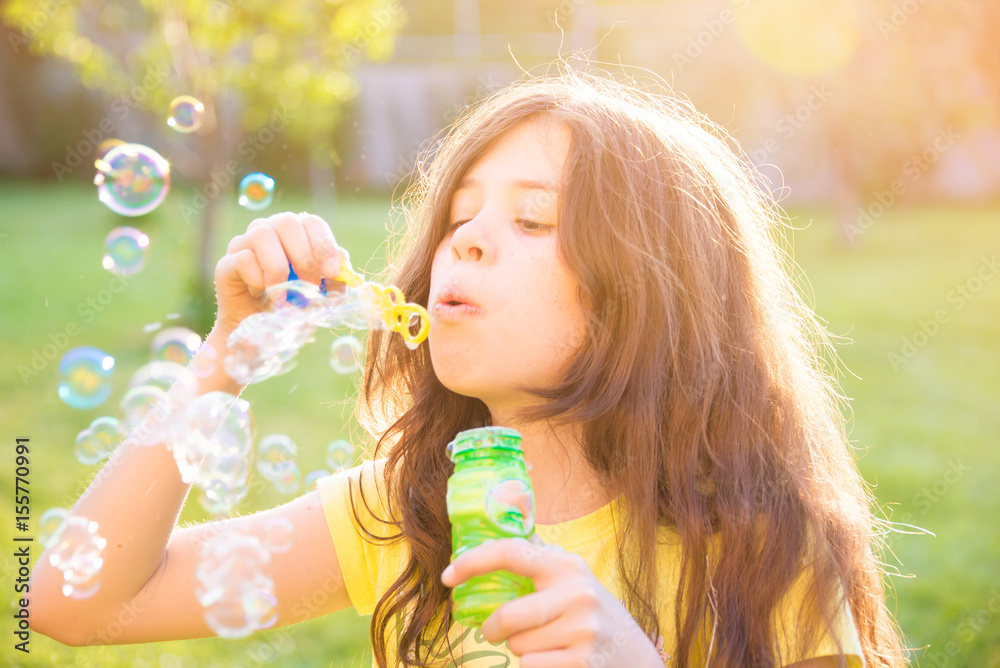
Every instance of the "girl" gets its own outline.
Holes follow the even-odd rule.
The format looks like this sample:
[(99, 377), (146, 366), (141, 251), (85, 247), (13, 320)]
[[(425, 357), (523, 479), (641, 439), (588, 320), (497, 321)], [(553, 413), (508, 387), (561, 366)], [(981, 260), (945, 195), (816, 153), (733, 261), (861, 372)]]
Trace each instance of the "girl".
[[(268, 521), (280, 514), (295, 527), (293, 549), (273, 555), (279, 626), (351, 606), (370, 615), (375, 665), (570, 666), (903, 666), (903, 648), (884, 600), (869, 493), (850, 456), (832, 377), (819, 356), (830, 348), (826, 333), (793, 288), (771, 234), (781, 225), (773, 203), (756, 187), (749, 163), (729, 150), (720, 131), (679, 99), (566, 67), (555, 75), (528, 79), (495, 94), (454, 123), (408, 195), (411, 230), (406, 258), (392, 276), (407, 298), (427, 306), (432, 321), (428, 344), (411, 352), (397, 335), (372, 332), (360, 408), (362, 420), (378, 438), (373, 460), (320, 481), (317, 489), (284, 506), (228, 521), (227, 526), (263, 536)], [(62, 598), (56, 573), (42, 557), (31, 578), (33, 628), (68, 644), (141, 642), (212, 635), (193, 592), (199, 547), (224, 528), (217, 523), (174, 529), (187, 490), (166, 446), (134, 447), (121, 446), (72, 511), (97, 521), (108, 542), (99, 593), (84, 601)], [(501, 539), (468, 551), (452, 563), (445, 490), (452, 467), (444, 448), (459, 430), (493, 424), (518, 428), (534, 489), (537, 540)], [(285, 280), (289, 261), (300, 278), (316, 283), (337, 275), (343, 255), (325, 222), (313, 215), (284, 213), (253, 221), (231, 244), (215, 270), (219, 317), (206, 343), (219, 351), (241, 319), (264, 308), (263, 289)], [(471, 576), (500, 569), (531, 577), (537, 591), (501, 606), (477, 631), (452, 623), (450, 589)], [(219, 368), (200, 391), (241, 389)]]

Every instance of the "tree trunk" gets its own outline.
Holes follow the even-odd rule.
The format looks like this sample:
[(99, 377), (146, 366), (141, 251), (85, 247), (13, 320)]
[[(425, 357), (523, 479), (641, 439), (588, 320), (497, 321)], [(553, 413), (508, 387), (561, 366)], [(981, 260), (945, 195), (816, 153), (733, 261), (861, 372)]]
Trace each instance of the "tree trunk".
[[(213, 251), (214, 240), (218, 222), (219, 198), (225, 196), (221, 190), (213, 197), (206, 197), (207, 202), (202, 214), (201, 232), (199, 241), (197, 274), (191, 292), (193, 311), (194, 329), (205, 337), (214, 323), (216, 308), (214, 286), (214, 270), (216, 262)], [(215, 167), (217, 154), (220, 146), (221, 129), (218, 117), (214, 130), (202, 137), (203, 168), (200, 181), (202, 188), (211, 182), (212, 171)]]

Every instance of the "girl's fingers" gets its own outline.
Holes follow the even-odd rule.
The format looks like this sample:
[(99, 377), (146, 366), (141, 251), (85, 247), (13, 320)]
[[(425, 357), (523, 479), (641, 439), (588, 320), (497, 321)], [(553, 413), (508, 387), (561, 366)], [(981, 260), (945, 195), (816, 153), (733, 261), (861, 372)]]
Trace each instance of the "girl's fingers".
[(322, 277), (320, 270), (320, 264), (315, 257), (314, 249), (299, 215), (288, 213), (279, 216), (274, 220), (272, 226), (279, 239), (288, 261), (286, 265), (285, 280), (287, 280), (287, 265), (289, 261), (299, 279), (318, 285)]
[(497, 644), (519, 633), (516, 643), (511, 642), (511, 649), (519, 655), (531, 651), (540, 651), (568, 647), (582, 638), (571, 637), (572, 629), (567, 623), (564, 616), (569, 610), (567, 602), (571, 600), (570, 593), (556, 586), (519, 597), (500, 606), (484, 622), (481, 628), (484, 638), (492, 644)]
[(246, 234), (249, 248), (253, 250), (264, 276), (265, 283), (267, 287), (288, 281), (288, 258), (277, 232), (271, 226), (263, 225), (250, 230)]
[(318, 216), (310, 214), (302, 214), (300, 219), (312, 249), (313, 256), (319, 266), (319, 273), (324, 278), (331, 279), (335, 277), (340, 270), (342, 260), (347, 257), (346, 251), (338, 246), (328, 223)]
[[(504, 538), (489, 541), (467, 551), (458, 557), (442, 574), (442, 583), (449, 587), (453, 587), (473, 576), (480, 575), (503, 569), (519, 575), (543, 580), (543, 585), (549, 580), (576, 572), (583, 573), (588, 571), (585, 561), (578, 555), (566, 552), (559, 545), (528, 541), (523, 538)], [(536, 587), (540, 583), (536, 579)]]
[(245, 248), (234, 252), (229, 252), (217, 263), (215, 278), (217, 286), (224, 290), (238, 290), (242, 284), (251, 297), (257, 298), (263, 295), (266, 286), (264, 274), (256, 255), (251, 248)]

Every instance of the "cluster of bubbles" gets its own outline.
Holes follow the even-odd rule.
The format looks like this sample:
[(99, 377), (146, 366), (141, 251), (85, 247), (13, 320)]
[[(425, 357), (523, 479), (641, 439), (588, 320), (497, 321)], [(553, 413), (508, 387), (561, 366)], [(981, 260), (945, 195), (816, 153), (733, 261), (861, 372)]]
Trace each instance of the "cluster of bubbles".
[(65, 353), (59, 363), (58, 396), (71, 407), (84, 410), (96, 407), (105, 402), (111, 393), (110, 377), (113, 371), (115, 362), (114, 358), (102, 350), (92, 347), (78, 347)]
[(146, 261), (146, 251), (149, 245), (149, 237), (141, 231), (133, 227), (123, 226), (110, 231), (105, 240), (105, 254), (102, 261), (102, 267), (118, 275), (133, 275), (142, 269)]
[(127, 216), (139, 216), (152, 211), (163, 202), (170, 188), (170, 168), (166, 160), (154, 150), (144, 145), (133, 143), (123, 143), (112, 148), (94, 162), (98, 171), (93, 182), (98, 186), (99, 200), (116, 213)]
[(250, 210), (257, 211), (267, 208), (274, 201), (275, 187), (275, 182), (273, 178), (261, 172), (256, 172), (245, 175), (241, 180), (238, 189), (239, 193), (238, 201), (240, 205)]
[(202, 489), (201, 503), (208, 511), (218, 514), (230, 513), (247, 494), (253, 438), (253, 426), (248, 402), (222, 391), (215, 391), (191, 398), (183, 407), (173, 423), (171, 441), (173, 455), (183, 481), (197, 485)]
[[(256, 630), (270, 628), (278, 619), (278, 606), (271, 570), (271, 551), (281, 551), (291, 548), (291, 524), (286, 527), (279, 527), (275, 536), (277, 543), (269, 545), (256, 536), (228, 527), (224, 533), (205, 543), (200, 550), (196, 576), (195, 594), (204, 611), (205, 622), (221, 637), (234, 638), (245, 637)], [(273, 533), (267, 532), (269, 544)]]
[(52, 508), (43, 513), (40, 519), (38, 540), (42, 546), (46, 548), (49, 563), (62, 573), (63, 579), (62, 592), (64, 596), (82, 599), (90, 597), (97, 592), (100, 586), (99, 574), (103, 563), (103, 551), (108, 541), (99, 535), (97, 522), (89, 520), (79, 515), (71, 515), (63, 508)]
[[(360, 330), (377, 329), (394, 331), (401, 334), (406, 345), (413, 350), (426, 336), (429, 323), (425, 310), (420, 305), (405, 302), (401, 292), (393, 286), (387, 288), (377, 283), (367, 281), (346, 266), (339, 276), (347, 283), (345, 291), (329, 293), (322, 287), (297, 278), (268, 288), (266, 293), (271, 309), (246, 317), (230, 336), (227, 343), (230, 353), (223, 362), (226, 372), (240, 384), (257, 383), (290, 370), (301, 347), (314, 340), (315, 329), (344, 327)], [(351, 374), (359, 368), (365, 347), (354, 337), (349, 335), (336, 339), (331, 346), (330, 363), (335, 372)], [(420, 327), (417, 334), (412, 334), (411, 327)]]

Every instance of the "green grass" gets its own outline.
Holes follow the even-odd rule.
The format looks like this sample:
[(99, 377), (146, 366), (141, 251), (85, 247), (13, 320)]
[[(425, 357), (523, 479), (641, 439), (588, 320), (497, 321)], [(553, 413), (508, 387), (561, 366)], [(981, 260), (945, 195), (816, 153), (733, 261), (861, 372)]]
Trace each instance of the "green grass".
[[(1000, 384), (995, 377), (1000, 366), (1000, 281), (992, 277), (960, 309), (947, 299), (949, 292), (976, 274), (984, 259), (1000, 252), (1000, 209), (951, 207), (912, 209), (896, 206), (866, 232), (852, 252), (839, 247), (829, 213), (824, 210), (795, 211), (794, 258), (808, 278), (808, 297), (834, 334), (853, 340), (838, 347), (848, 373), (840, 379), (845, 395), (852, 398), (851, 435), (863, 474), (892, 520), (918, 525), (937, 535), (891, 535), (886, 560), (910, 577), (891, 578), (891, 604), (912, 648), (930, 645), (920, 664), (932, 666), (1000, 666), (1000, 616), (1000, 575), (999, 494), (993, 481), (1000, 462)], [(188, 312), (184, 286), (194, 269), (197, 229), (178, 213), (186, 193), (174, 192), (161, 209), (135, 221), (115, 216), (97, 202), (92, 188), (0, 182), (0, 337), (3, 353), (0, 399), (5, 445), (18, 436), (32, 437), (32, 512), (36, 517), (49, 506), (69, 506), (98, 468), (77, 464), (72, 453), (75, 434), (97, 416), (113, 410), (132, 372), (148, 359), (151, 334), (142, 330), (147, 323), (185, 324), (166, 315)], [(364, 666), (372, 663), (365, 619), (348, 609), (321, 619), (235, 641), (211, 639), (119, 647), (69, 649), (40, 635), (32, 635), (31, 654), (13, 659), (26, 666), (241, 666), (277, 662), (283, 666)], [(285, 432), (299, 444), (303, 472), (322, 466), (325, 444), (338, 437), (360, 437), (350, 414), (356, 380), (332, 374), (324, 359), (332, 334), (320, 331), (316, 342), (303, 349), (297, 369), (246, 390), (255, 414), (258, 435)], [(355, 265), (373, 273), (381, 266), (389, 207), (387, 197), (340, 201), (335, 212), (316, 208), (308, 198), (288, 196), (264, 212), (313, 210), (330, 220), (339, 241), (351, 251)], [(72, 410), (56, 397), (56, 364), (65, 348), (94, 344), (115, 356), (114, 394), (106, 406), (87, 411)], [(86, 299), (99, 297), (112, 276), (99, 266), (104, 235), (121, 224), (137, 225), (152, 237), (147, 266), (91, 318)], [(27, 365), (68, 322), (81, 330), (40, 372), (23, 380), (17, 367)], [(904, 364), (890, 360), (938, 309), (946, 310), (947, 320)], [(229, 204), (223, 207), (215, 255), (256, 215)], [(11, 494), (0, 500), (0, 540), (9, 547), (13, 536)], [(241, 512), (273, 506), (289, 498), (263, 491), (248, 499)], [(9, 609), (13, 612), (12, 563), (1, 559)], [(196, 501), (185, 506), (182, 521), (206, 519)], [(12, 489), (13, 465), (2, 464), (0, 483)]]

